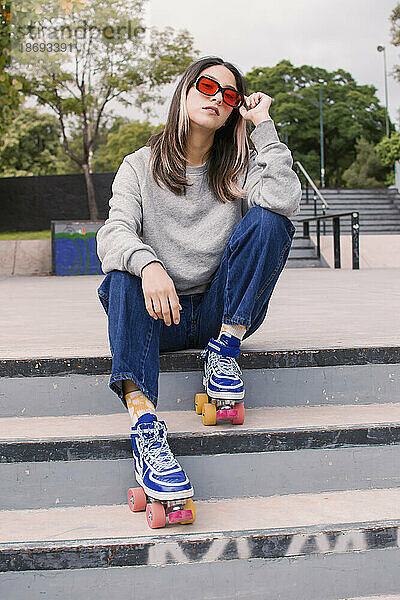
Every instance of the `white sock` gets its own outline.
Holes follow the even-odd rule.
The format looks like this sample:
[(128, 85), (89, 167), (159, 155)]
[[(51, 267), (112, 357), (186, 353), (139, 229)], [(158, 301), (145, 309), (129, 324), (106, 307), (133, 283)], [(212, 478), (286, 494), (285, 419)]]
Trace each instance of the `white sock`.
[(246, 331), (246, 327), (241, 325), (226, 323), (222, 323), (222, 325), (221, 330), (217, 339), (220, 340), (222, 334), (224, 333), (233, 336), (242, 340), (244, 335)]
[(135, 391), (131, 391), (124, 395), (131, 420), (133, 427), (138, 420), (141, 415), (148, 413), (155, 414), (155, 407), (153, 403), (149, 400), (141, 390), (137, 390)]

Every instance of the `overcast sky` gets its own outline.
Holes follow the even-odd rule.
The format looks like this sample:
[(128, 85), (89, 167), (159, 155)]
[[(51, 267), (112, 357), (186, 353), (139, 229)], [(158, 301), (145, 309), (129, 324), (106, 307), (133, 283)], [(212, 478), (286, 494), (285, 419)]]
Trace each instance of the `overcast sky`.
[[(244, 74), (254, 67), (273, 66), (282, 59), (287, 59), (297, 66), (308, 64), (331, 70), (342, 68), (350, 72), (358, 84), (373, 84), (378, 89), (377, 94), (384, 105), (385, 99), (383, 53), (376, 52), (377, 45), (384, 45), (386, 49), (388, 76), (389, 115), (398, 126), (400, 102), (400, 85), (389, 74), (395, 64), (400, 62), (400, 49), (391, 44), (389, 15), (397, 3), (392, 0), (253, 0), (249, 1), (227, 0), (149, 0), (147, 6), (147, 24), (162, 28), (170, 24), (175, 30), (186, 28), (193, 35), (195, 47), (201, 51), (200, 56), (215, 54), (235, 64)], [(165, 120), (169, 102), (159, 112), (160, 120)]]

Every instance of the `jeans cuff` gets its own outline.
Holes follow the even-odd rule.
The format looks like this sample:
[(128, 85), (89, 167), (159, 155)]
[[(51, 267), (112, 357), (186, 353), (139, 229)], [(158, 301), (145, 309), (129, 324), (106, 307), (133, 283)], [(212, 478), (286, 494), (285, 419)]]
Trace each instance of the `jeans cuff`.
[(236, 317), (234, 316), (232, 317), (228, 315), (224, 315), (222, 321), (222, 323), (237, 325), (241, 325), (246, 327), (248, 330), (252, 322), (248, 319), (247, 319), (240, 317)]
[(107, 294), (106, 294), (102, 291), (101, 290), (97, 290), (98, 296), (99, 296), (103, 298), (108, 302), (109, 302), (109, 298)]
[[(142, 383), (138, 381), (136, 377), (133, 373), (128, 373), (120, 374), (116, 373), (118, 374), (113, 374), (110, 378), (109, 385), (110, 389), (116, 393), (125, 406), (126, 406), (125, 398), (124, 397), (122, 380), (129, 379), (133, 381), (138, 387), (154, 405), (156, 409), (158, 400), (151, 392), (144, 387)], [(121, 387), (117, 386), (115, 381), (121, 381)]]

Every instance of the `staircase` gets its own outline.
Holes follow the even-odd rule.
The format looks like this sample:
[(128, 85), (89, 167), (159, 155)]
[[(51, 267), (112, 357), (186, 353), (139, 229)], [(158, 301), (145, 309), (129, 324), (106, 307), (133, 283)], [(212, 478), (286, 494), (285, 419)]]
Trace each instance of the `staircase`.
[[(302, 234), (302, 224), (297, 224), (293, 217), (292, 221), (297, 228), (285, 267), (286, 268), (308, 268), (312, 267), (317, 268), (330, 268), (330, 266), (323, 256), (317, 257), (317, 248), (312, 239), (303, 237)], [(310, 226), (310, 232), (313, 232), (312, 226)]]
[[(359, 212), (360, 235), (374, 234), (379, 235), (400, 235), (400, 194), (395, 189), (326, 189), (320, 191), (330, 207), (326, 214), (332, 214), (343, 211), (354, 210)], [(303, 225), (293, 216), (292, 221), (296, 227), (296, 231), (286, 267), (290, 268), (305, 267), (330, 267), (324, 258), (318, 259), (316, 253), (316, 247), (312, 240), (303, 237)], [(304, 189), (301, 204), (301, 211), (296, 217), (301, 218), (314, 216), (314, 205), (312, 189), (309, 193), (308, 204)], [(340, 233), (346, 235), (351, 235), (351, 220), (349, 215), (340, 219)], [(333, 235), (332, 226), (332, 220), (321, 221), (321, 235)], [(316, 222), (310, 222), (310, 235), (316, 235)], [(317, 214), (322, 214), (320, 202), (317, 198)]]
[(126, 502), (127, 489), (134, 484), (128, 417), (120, 402), (107, 386), (111, 365), (110, 357), (1, 360), (0, 454), (0, 600), (70, 600), (107, 600), (112, 596), (145, 600), (154, 598), (204, 600), (208, 599), (319, 600), (364, 599), (371, 596), (389, 597), (400, 590), (399, 549), (400, 503), (400, 420), (399, 347), (370, 347), (241, 352), (239, 359), (246, 387), (246, 420), (243, 426), (220, 425), (206, 428), (192, 409), (194, 393), (201, 391), (201, 360), (197, 349), (160, 355), (160, 417), (167, 421), (171, 447), (195, 485), (197, 522), (150, 531), (143, 513), (131, 513)]
[[(400, 196), (396, 190), (388, 189), (326, 189), (320, 191), (330, 207), (327, 214), (347, 210), (354, 210), (359, 212), (360, 218), (360, 235), (371, 234), (400, 234)], [(311, 192), (309, 196), (309, 203), (307, 204), (304, 190), (301, 205), (301, 211), (298, 217), (313, 216), (314, 212), (314, 206)], [(341, 232), (351, 235), (350, 217), (341, 219)], [(330, 220), (326, 222), (326, 235), (332, 235), (332, 224)], [(318, 214), (321, 214), (321, 204), (317, 203)], [(311, 232), (315, 232), (315, 225), (310, 225)], [(321, 224), (321, 234), (323, 234), (323, 224)], [(302, 230), (297, 232), (302, 234)]]

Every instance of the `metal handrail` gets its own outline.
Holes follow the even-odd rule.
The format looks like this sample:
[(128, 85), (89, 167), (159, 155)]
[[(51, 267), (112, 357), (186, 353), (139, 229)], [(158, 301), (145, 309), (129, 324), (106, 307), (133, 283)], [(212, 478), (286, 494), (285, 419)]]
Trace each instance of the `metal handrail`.
[(295, 161), (294, 165), (297, 165), (302, 172), (304, 176), (322, 203), (324, 207), (324, 209), (329, 210), (329, 206), (328, 204), (318, 189), (308, 173), (300, 161)]
[(352, 269), (359, 269), (359, 211), (350, 211), (348, 212), (343, 212), (327, 215), (327, 214), (311, 217), (296, 218), (296, 222), (303, 222), (303, 237), (310, 238), (309, 227), (309, 221), (316, 221), (317, 229), (317, 257), (320, 258), (320, 222), (329, 219), (333, 219), (334, 263), (334, 268), (341, 268), (340, 233), (340, 217), (351, 215), (352, 247)]

